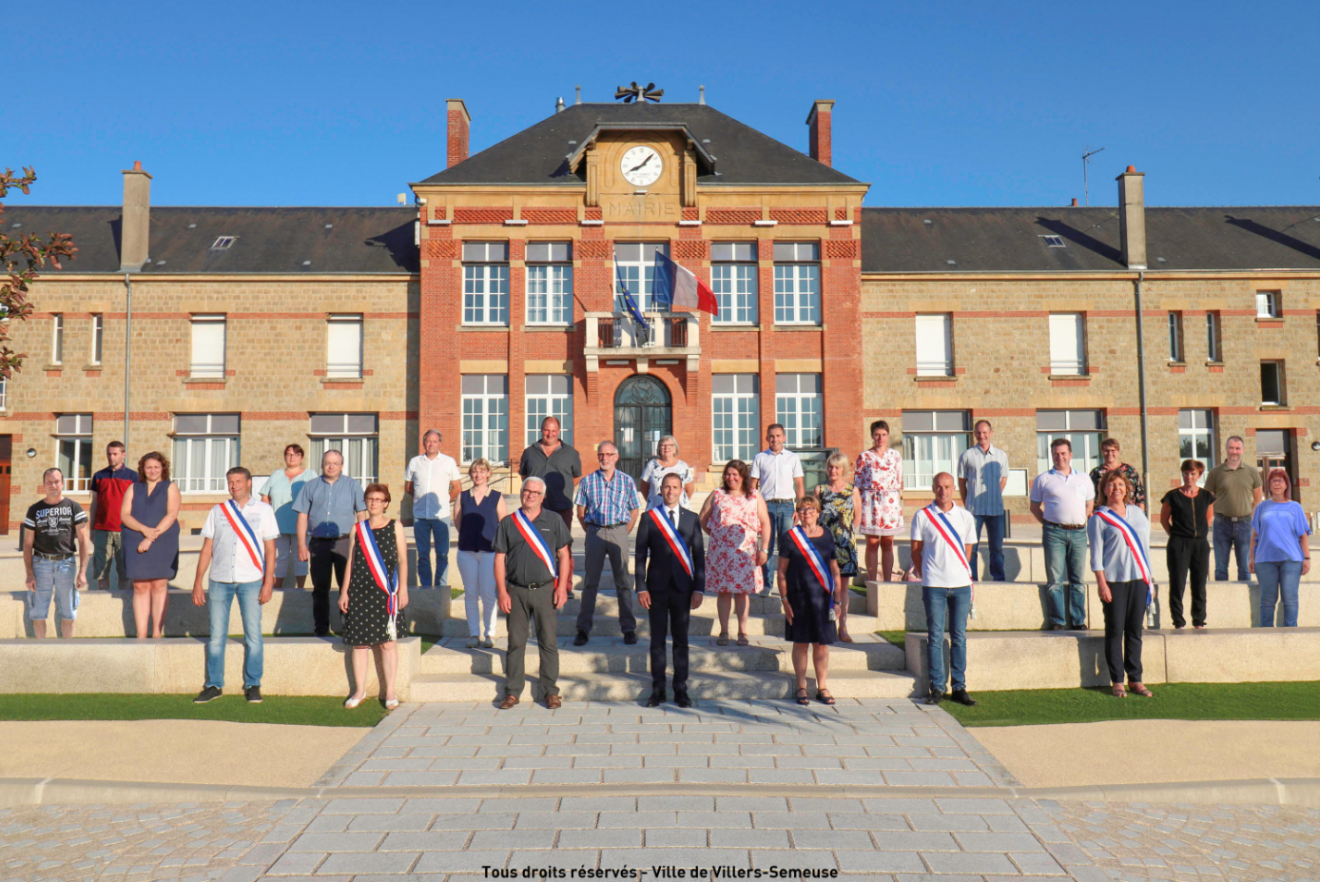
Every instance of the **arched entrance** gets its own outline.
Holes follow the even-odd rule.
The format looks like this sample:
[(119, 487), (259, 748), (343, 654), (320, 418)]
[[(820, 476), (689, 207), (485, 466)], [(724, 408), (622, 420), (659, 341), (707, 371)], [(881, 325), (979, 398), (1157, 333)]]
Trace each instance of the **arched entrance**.
[(637, 479), (640, 490), (648, 491), (641, 486), (640, 476), (647, 461), (654, 455), (658, 441), (662, 436), (672, 433), (672, 405), (669, 393), (662, 380), (646, 375), (635, 375), (625, 380), (616, 391), (614, 406), (614, 439), (621, 455), (617, 468)]

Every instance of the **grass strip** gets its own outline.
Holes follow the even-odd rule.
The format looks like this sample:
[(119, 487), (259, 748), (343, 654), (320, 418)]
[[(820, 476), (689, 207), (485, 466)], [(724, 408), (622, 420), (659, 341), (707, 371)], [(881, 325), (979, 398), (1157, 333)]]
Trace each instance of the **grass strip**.
[(1224, 684), (1182, 683), (1161, 685), (1149, 684), (1155, 697), (1147, 699), (1131, 694), (1124, 700), (1114, 698), (1107, 687), (1092, 688), (971, 692), (980, 704), (970, 708), (946, 701), (940, 705), (965, 726), (1012, 726), (1145, 719), (1208, 720), (1320, 720), (1320, 681)]
[(85, 693), (81, 694), (0, 694), (0, 721), (197, 719), (252, 723), (349, 727), (372, 727), (387, 714), (383, 706), (372, 696), (353, 711), (343, 710), (343, 697), (327, 696), (266, 696), (261, 704), (249, 704), (239, 693), (229, 694), (205, 704), (193, 704), (193, 695)]
[(906, 631), (900, 630), (882, 630), (874, 632), (892, 644), (904, 650), (906, 643), (905, 644)]

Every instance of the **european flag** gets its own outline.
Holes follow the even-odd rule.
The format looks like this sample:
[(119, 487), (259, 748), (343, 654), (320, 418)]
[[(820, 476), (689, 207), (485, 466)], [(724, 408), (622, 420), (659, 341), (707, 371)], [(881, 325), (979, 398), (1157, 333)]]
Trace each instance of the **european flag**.
[(642, 313), (635, 299), (628, 289), (627, 285), (620, 268), (616, 267), (616, 272), (620, 289), (626, 308), (637, 323), (649, 334), (651, 326)]

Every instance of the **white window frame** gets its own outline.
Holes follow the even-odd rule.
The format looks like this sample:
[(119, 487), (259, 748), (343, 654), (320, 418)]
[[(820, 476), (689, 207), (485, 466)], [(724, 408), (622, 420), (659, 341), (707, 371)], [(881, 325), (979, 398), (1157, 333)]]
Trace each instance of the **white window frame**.
[(1222, 355), (1221, 316), (1218, 311), (1207, 311), (1206, 316), (1207, 348), (1207, 361), (1218, 363), (1223, 361)]
[[(192, 316), (190, 324), (191, 334), (190, 363), (189, 378), (222, 379), (226, 376), (227, 344), (227, 322), (225, 314), (197, 314)], [(197, 360), (199, 343), (198, 334), (199, 329), (206, 328), (212, 332), (217, 325), (219, 329), (220, 339), (219, 363), (211, 361), (201, 362)]]
[(525, 324), (535, 326), (568, 326), (573, 324), (573, 272), (571, 242), (537, 242), (527, 244), (525, 281), (526, 305)]
[(1256, 291), (1256, 317), (1260, 319), (1278, 319), (1282, 317), (1281, 304), (1281, 291)]
[[(947, 313), (939, 314), (918, 314), (915, 318), (916, 358), (916, 370), (918, 376), (954, 376), (954, 368), (952, 342), (952, 315)], [(937, 338), (941, 341), (936, 348), (931, 348), (930, 343)]]
[[(311, 415), (308, 434), (311, 442), (310, 461), (319, 472), (321, 459), (326, 450), (339, 450), (344, 460), (344, 473), (357, 480), (365, 486), (376, 481), (379, 473), (379, 418), (377, 414), (357, 412), (352, 413), (320, 412)], [(354, 426), (354, 422), (360, 422), (368, 416), (371, 420), (371, 427)]]
[(508, 243), (500, 241), (463, 242), (463, 264), (464, 280), (463, 325), (509, 326), (509, 284)]
[[(56, 463), (64, 475), (66, 492), (77, 493), (89, 492), (94, 459), (92, 448), (94, 414), (58, 414), (56, 418)], [(79, 464), (85, 464), (85, 475), (79, 475)], [(73, 425), (66, 425), (71, 417)]]
[(774, 247), (774, 305), (776, 325), (820, 325), (822, 321), (819, 251), (819, 243), (776, 243)]
[(7, 410), (7, 391), (8, 379), (0, 375), (0, 411), (4, 411)]
[[(1213, 410), (1202, 408), (1192, 408), (1179, 410), (1179, 461), (1190, 459), (1200, 461), (1205, 468), (1202, 472), (1198, 484), (1203, 486), (1209, 471), (1216, 459), (1216, 446), (1215, 414)], [(1198, 454), (1198, 446), (1202, 446), (1206, 452), (1204, 456)], [(1184, 422), (1190, 422), (1192, 426), (1184, 426)]]
[(760, 448), (760, 407), (759, 376), (755, 374), (739, 374), (725, 375), (715, 374), (712, 379), (713, 385), (728, 386), (727, 378), (732, 378), (733, 392), (726, 389), (712, 392), (712, 446), (714, 461), (721, 463), (737, 459), (749, 462)]
[(750, 242), (712, 243), (711, 279), (713, 292), (718, 302), (718, 314), (712, 318), (712, 324), (756, 326), (759, 322), (759, 265), (756, 261), (757, 256), (756, 243)]
[[(966, 411), (903, 411), (902, 449), (904, 489), (919, 492), (929, 492), (936, 474), (946, 472), (956, 475), (959, 457), (971, 445), (970, 413)], [(955, 429), (939, 426), (941, 415), (947, 417), (952, 414), (961, 420), (962, 429)], [(913, 428), (917, 417), (929, 416), (931, 429)]]
[(1101, 464), (1100, 445), (1107, 436), (1106, 425), (1106, 415), (1102, 410), (1082, 409), (1076, 413), (1095, 413), (1098, 428), (1082, 428), (1072, 426), (1074, 411), (1063, 409), (1065, 428), (1057, 430), (1037, 430), (1037, 474), (1053, 468), (1050, 445), (1056, 438), (1066, 438), (1072, 445), (1073, 454), (1072, 467), (1087, 474), (1093, 468)]
[[(1262, 360), (1260, 364), (1261, 382), (1261, 406), (1285, 406), (1287, 398), (1284, 362), (1280, 360)], [(1276, 400), (1269, 400), (1265, 392), (1265, 377), (1267, 367), (1272, 368), (1275, 375), (1275, 384), (1277, 391)]]
[(56, 313), (52, 315), (53, 322), (52, 335), (52, 348), (51, 363), (55, 365), (62, 364), (64, 344), (64, 315), (60, 313)]
[(1087, 375), (1085, 314), (1077, 312), (1049, 313), (1050, 373), (1054, 375), (1078, 376)]
[(1169, 361), (1176, 363), (1186, 363), (1183, 330), (1183, 313), (1179, 311), (1170, 311), (1168, 315), (1169, 351)]
[(786, 435), (786, 446), (793, 449), (818, 448), (823, 446), (823, 391), (820, 374), (808, 373), (786, 373), (776, 375), (776, 421), (784, 426)]
[[(632, 294), (642, 313), (661, 311), (654, 301), (654, 253), (658, 251), (668, 256), (670, 247), (667, 242), (616, 242), (614, 251), (613, 266), (614, 313), (622, 315), (630, 314), (623, 302), (621, 279), (627, 282), (628, 292)], [(630, 249), (639, 245), (640, 258), (620, 257), (621, 248)]]
[[(210, 414), (176, 413), (171, 478), (178, 486), (181, 494), (222, 494), (228, 491), (225, 471), (240, 463), (241, 417), (235, 414)], [(178, 418), (182, 417), (205, 417), (204, 432), (178, 432)], [(214, 426), (216, 416), (234, 416), (238, 421), (238, 431), (230, 433)]]
[(102, 364), (103, 350), (104, 316), (98, 313), (91, 316), (91, 339), (90, 364), (97, 365)]
[[(364, 316), (360, 314), (329, 314), (327, 321), (326, 379), (338, 378), (343, 379), (360, 379), (363, 375), (364, 335)], [(354, 325), (356, 329), (355, 345), (351, 339)]]
[[(561, 430), (560, 436), (564, 443), (571, 446), (573, 442), (573, 375), (547, 374), (528, 374), (525, 378), (525, 402), (526, 442), (528, 446), (540, 440), (540, 422), (549, 417), (554, 417), (559, 421)], [(533, 386), (546, 386), (549, 391), (533, 390)], [(563, 387), (566, 380), (567, 390), (555, 390), (555, 386)]]
[[(461, 455), (461, 461), (466, 464), (477, 458), (485, 458), (494, 465), (504, 465), (508, 459), (508, 375), (494, 374), (472, 374), (461, 377), (462, 425), (463, 429)], [(481, 378), (480, 390), (474, 389), (474, 378)]]

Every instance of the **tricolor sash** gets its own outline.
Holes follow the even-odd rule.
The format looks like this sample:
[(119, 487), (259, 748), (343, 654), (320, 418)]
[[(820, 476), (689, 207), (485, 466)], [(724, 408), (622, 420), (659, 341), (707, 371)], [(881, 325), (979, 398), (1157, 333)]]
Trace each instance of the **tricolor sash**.
[(246, 550), (252, 562), (257, 569), (264, 571), (264, 549), (253, 530), (235, 501), (231, 499), (220, 505), (222, 511), (241, 544)]
[(934, 529), (953, 550), (957, 558), (969, 574), (969, 580), (974, 581), (974, 573), (966, 556), (963, 542), (947, 517), (933, 502), (925, 510)]
[(691, 553), (676, 527), (670, 520), (662, 508), (653, 508), (649, 513), (691, 580), (695, 578)]
[(803, 527), (797, 526), (788, 531), (790, 536), (806, 559), (810, 567), (821, 585), (830, 596), (833, 606), (833, 593), (834, 587), (831, 573), (817, 548), (807, 535)]
[(384, 560), (369, 521), (363, 520), (356, 523), (357, 542), (362, 551), (369, 570), (377, 586), (387, 594), (387, 609), (390, 620), (389, 628), (392, 636), (395, 626), (395, 622), (398, 612), (398, 600), (397, 571), (387, 571)]
[(558, 576), (556, 559), (546, 540), (532, 522), (521, 509), (516, 509), (512, 516), (514, 523), (526, 542), (551, 572), (552, 579), (557, 580)]
[(1111, 509), (1107, 508), (1096, 508), (1094, 515), (1119, 531), (1136, 563), (1142, 579), (1148, 586), (1148, 596), (1150, 592), (1149, 588), (1153, 583), (1152, 571), (1145, 551), (1134, 528), (1123, 518)]

